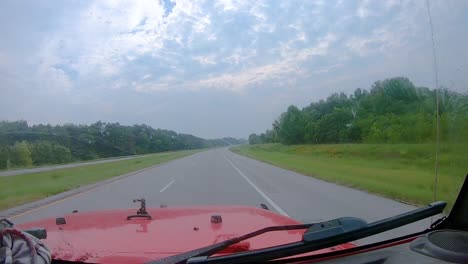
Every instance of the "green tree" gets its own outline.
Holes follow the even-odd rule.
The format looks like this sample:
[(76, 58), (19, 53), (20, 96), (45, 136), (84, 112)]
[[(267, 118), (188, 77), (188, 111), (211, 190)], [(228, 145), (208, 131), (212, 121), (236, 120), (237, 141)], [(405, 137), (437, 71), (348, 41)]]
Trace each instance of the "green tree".
[(260, 137), (254, 133), (252, 134), (250, 134), (248, 140), (250, 145), (259, 144), (263, 143), (260, 139)]
[[(273, 130), (276, 134), (276, 141), (286, 144), (295, 144), (307, 142), (312, 143), (366, 142), (387, 143), (410, 142), (427, 142), (435, 139), (436, 91), (423, 87), (415, 87), (409, 79), (404, 77), (396, 77), (375, 82), (369, 90), (358, 88), (349, 96), (343, 93), (334, 93), (325, 99), (314, 102), (301, 110), (294, 106), (290, 106), (273, 125)], [(441, 141), (461, 141), (466, 138), (463, 134), (466, 130), (468, 115), (468, 95), (462, 94), (444, 89), (439, 89), (440, 105), (440, 125)], [(269, 131), (259, 134), (259, 141), (263, 143), (270, 142)]]
[(325, 143), (332, 143), (349, 142), (351, 137), (350, 136), (351, 126), (353, 117), (351, 111), (347, 109), (340, 108), (336, 108), (333, 112), (325, 115), (320, 119), (315, 127), (315, 136), (318, 142)]
[[(220, 139), (203, 139), (189, 134), (179, 134), (171, 130), (155, 129), (147, 125), (141, 125), (125, 126), (118, 123), (107, 123), (99, 121), (90, 125), (81, 125), (69, 124), (53, 126), (49, 124), (39, 124), (30, 126), (24, 121), (0, 121), (0, 149), (4, 149), (0, 156), (0, 168), (6, 167), (11, 152), (17, 155), (14, 142), (26, 141), (29, 145), (34, 165), (62, 163), (74, 160), (83, 160), (124, 155), (149, 153), (173, 150), (188, 149), (222, 146), (244, 143), (245, 140), (232, 138)], [(269, 140), (266, 134), (264, 140)], [(19, 165), (23, 161), (16, 161)]]
[(305, 131), (306, 119), (304, 114), (295, 106), (292, 105), (288, 107), (287, 112), (283, 113), (281, 117), (280, 116), (279, 126), (276, 131), (277, 131), (279, 139), (282, 143), (289, 144), (297, 144), (305, 142)]
[(0, 169), (6, 169), (8, 168), (9, 156), (8, 149), (4, 147), (0, 147)]
[(37, 141), (29, 143), (29, 148), (31, 152), (31, 156), (32, 160), (35, 165), (50, 164), (64, 163), (72, 161), (72, 156), (70, 150), (66, 147), (57, 143), (48, 141)]
[(20, 142), (16, 142), (10, 150), (9, 154), (12, 166), (16, 167), (31, 166), (32, 164), (31, 153), (28, 147), (28, 145), (26, 141), (22, 141)]

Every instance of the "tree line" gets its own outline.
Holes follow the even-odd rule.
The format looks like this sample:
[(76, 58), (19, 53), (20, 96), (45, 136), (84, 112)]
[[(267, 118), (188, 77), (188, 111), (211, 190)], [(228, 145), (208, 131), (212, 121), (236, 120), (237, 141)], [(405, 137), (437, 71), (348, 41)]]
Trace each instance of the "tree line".
[(90, 125), (81, 125), (69, 124), (52, 126), (47, 124), (28, 125), (27, 121), (0, 121), (0, 169), (37, 165), (67, 163), (67, 162), (128, 155), (154, 153), (166, 151), (196, 149), (231, 145), (245, 143), (245, 140), (227, 137), (220, 139), (204, 139), (188, 134), (177, 133), (171, 130), (155, 129), (147, 125), (139, 125), (127, 126), (116, 123), (97, 122)]
[[(249, 144), (256, 144), (280, 142), (284, 144), (323, 143), (351, 143), (355, 142), (380, 143), (415, 143), (434, 142), (436, 135), (436, 124), (437, 106), (436, 101), (437, 91), (424, 87), (416, 87), (408, 78), (397, 77), (375, 82), (369, 90), (359, 88), (349, 95), (342, 93), (335, 93), (324, 100), (312, 103), (308, 106), (301, 109), (293, 105), (289, 106), (272, 125), (272, 128), (261, 134), (250, 134), (249, 139)], [(439, 88), (439, 98), (440, 136), (442, 141), (463, 142), (467, 141), (465, 134), (468, 129), (468, 96), (463, 94)]]

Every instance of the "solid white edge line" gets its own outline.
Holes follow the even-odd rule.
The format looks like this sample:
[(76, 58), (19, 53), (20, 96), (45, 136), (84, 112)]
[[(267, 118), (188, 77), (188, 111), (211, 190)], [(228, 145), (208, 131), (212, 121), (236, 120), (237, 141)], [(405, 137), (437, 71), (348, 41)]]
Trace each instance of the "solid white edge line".
[(174, 180), (173, 180), (169, 183), (163, 188), (159, 191), (162, 192), (163, 192), (173, 184), (176, 180), (175, 178)]
[(224, 155), (225, 158), (236, 171), (253, 187), (269, 204), (279, 213), (285, 216), (289, 217), (289, 215), (278, 205), (270, 198), (249, 179), (245, 174), (236, 167), (226, 155)]

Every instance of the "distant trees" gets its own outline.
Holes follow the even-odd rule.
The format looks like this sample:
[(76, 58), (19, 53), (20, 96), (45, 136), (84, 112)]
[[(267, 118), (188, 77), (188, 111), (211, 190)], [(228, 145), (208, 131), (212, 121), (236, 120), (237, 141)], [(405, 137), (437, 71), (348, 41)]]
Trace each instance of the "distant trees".
[(76, 160), (87, 160), (97, 158), (127, 155), (152, 153), (166, 151), (204, 148), (244, 143), (243, 140), (233, 138), (213, 139), (204, 139), (187, 134), (179, 134), (171, 130), (157, 129), (144, 125), (123, 126), (118, 123), (105, 123), (100, 121), (90, 125), (82, 125), (68, 124), (57, 126), (45, 125), (41, 124), (29, 126), (26, 121), (16, 121), (12, 122), (0, 121), (0, 169), (35, 165), (64, 163)]
[(42, 140), (38, 141), (32, 142), (28, 144), (31, 154), (32, 162), (33, 160), (34, 165), (48, 164), (61, 163), (66, 163), (72, 161), (72, 157), (70, 149), (66, 147), (55, 142)]
[(299, 110), (296, 106), (292, 105), (288, 107), (287, 111), (280, 116), (280, 120), (275, 128), (278, 135), (278, 139), (283, 143), (288, 144), (297, 144), (303, 142), (305, 138), (305, 132), (307, 120), (303, 112)]
[(268, 130), (264, 133), (259, 134), (261, 135), (251, 134), (248, 139), (249, 144), (254, 144), (271, 143), (278, 142), (278, 137), (275, 130)]
[[(318, 143), (368, 142), (383, 143), (411, 142), (415, 143), (432, 141), (435, 137), (436, 95), (435, 91), (424, 87), (415, 87), (408, 78), (398, 77), (375, 82), (369, 90), (358, 88), (350, 95), (334, 93), (325, 100), (312, 103), (301, 110), (294, 106), (290, 106), (272, 125), (275, 137), (271, 137), (267, 140), (265, 136), (270, 130), (259, 135), (253, 134), (249, 137), (249, 144), (258, 144), (272, 142), (280, 142), (285, 144)], [(463, 133), (468, 127), (468, 96), (441, 88), (439, 92), (440, 98), (440, 120), (442, 139), (447, 140), (461, 140)]]
[(251, 143), (251, 145), (265, 143), (267, 142), (263, 142), (260, 138), (260, 136), (255, 134), (251, 134), (248, 139), (250, 145)]
[(12, 145), (8, 146), (0, 146), (0, 169), (3, 169), (13, 167), (27, 167), (33, 164), (31, 152), (28, 145), (26, 141), (19, 141), (21, 142), (16, 142)]
[(20, 166), (31, 166), (32, 162), (31, 153), (28, 147), (28, 144), (24, 141), (20, 141), (22, 142), (16, 142), (9, 150), (9, 161), (12, 164)]

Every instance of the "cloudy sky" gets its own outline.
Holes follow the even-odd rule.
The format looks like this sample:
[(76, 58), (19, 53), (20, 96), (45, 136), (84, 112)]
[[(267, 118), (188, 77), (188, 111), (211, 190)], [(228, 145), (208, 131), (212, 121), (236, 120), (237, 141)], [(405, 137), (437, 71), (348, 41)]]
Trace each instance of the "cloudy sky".
[[(395, 76), (407, 76), (418, 86), (434, 87), (431, 38), (426, 2), (422, 0), (408, 1), (269, 1), (238, 1), (234, 0), (206, 1), (180, 0), (78, 1), (25, 1), (8, 0), (0, 2), (0, 120), (26, 120), (30, 123), (48, 123), (55, 124), (72, 123), (89, 124), (99, 120), (124, 124), (146, 123), (156, 128), (164, 128), (208, 138), (227, 136), (246, 137), (253, 132), (260, 132), (270, 127), (273, 120), (292, 103), (302, 108), (337, 91), (349, 93), (358, 87), (369, 88), (374, 81)], [(440, 1), (430, 0), (434, 28), (440, 84), (459, 91), (468, 91), (468, 1), (462, 0)]]

